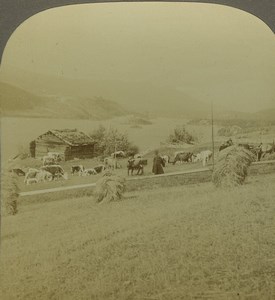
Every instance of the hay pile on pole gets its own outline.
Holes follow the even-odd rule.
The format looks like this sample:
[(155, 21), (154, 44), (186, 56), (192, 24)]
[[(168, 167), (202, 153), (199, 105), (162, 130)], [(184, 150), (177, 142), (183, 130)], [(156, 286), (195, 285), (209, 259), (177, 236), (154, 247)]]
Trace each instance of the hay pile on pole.
[(121, 199), (123, 195), (124, 191), (125, 193), (126, 182), (125, 178), (116, 175), (109, 171), (108, 171), (97, 181), (96, 186), (94, 193), (95, 198), (98, 203), (102, 203), (106, 202), (117, 201)]
[(246, 177), (248, 168), (252, 162), (256, 160), (256, 156), (250, 151), (242, 147), (236, 146), (231, 146), (219, 152), (219, 156), (214, 169), (212, 176), (212, 180), (215, 186), (220, 187), (226, 187), (237, 186), (243, 184)]
[(2, 189), (1, 194), (1, 211), (3, 208), (3, 213), (6, 214), (10, 215), (14, 215), (18, 212), (17, 205), (19, 194), (19, 190), (16, 175), (11, 172), (6, 171), (1, 174), (2, 181), (1, 184)]

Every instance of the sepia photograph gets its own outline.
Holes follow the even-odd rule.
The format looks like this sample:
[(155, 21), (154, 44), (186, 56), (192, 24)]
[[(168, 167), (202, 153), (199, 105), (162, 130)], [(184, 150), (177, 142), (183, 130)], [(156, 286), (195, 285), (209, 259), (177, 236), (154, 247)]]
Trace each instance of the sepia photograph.
[(275, 42), (273, 28), (258, 16), (238, 8), (220, 4), (192, 2), (150, 1), (83, 3), (57, 6), (30, 13), (11, 33), (3, 49), (0, 68), (1, 164), (1, 275), (0, 298), (4, 300), (70, 299), (121, 300), (238, 299), (248, 300), (275, 299)]

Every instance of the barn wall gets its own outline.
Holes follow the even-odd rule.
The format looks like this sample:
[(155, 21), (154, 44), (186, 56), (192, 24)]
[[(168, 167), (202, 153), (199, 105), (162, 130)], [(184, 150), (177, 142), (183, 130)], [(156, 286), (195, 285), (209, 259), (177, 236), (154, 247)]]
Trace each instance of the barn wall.
[(36, 145), (35, 152), (35, 157), (42, 157), (48, 154), (48, 152), (59, 152), (63, 154), (64, 155), (65, 150), (67, 146), (64, 142), (54, 135), (50, 133), (47, 133), (43, 135), (35, 140)]
[(41, 157), (45, 156), (49, 153), (47, 152), (58, 152), (64, 155), (65, 149), (66, 149), (66, 145), (54, 146), (50, 144), (43, 144), (37, 143), (36, 146), (36, 151), (35, 149), (36, 157)]
[(34, 158), (36, 157), (36, 152), (35, 154), (36, 149), (36, 145), (35, 141), (31, 141), (29, 145), (30, 155), (33, 159)]
[(35, 157), (39, 158), (45, 156), (50, 152), (58, 152), (64, 155), (64, 158), (67, 162), (67, 160), (71, 160), (75, 158), (93, 158), (94, 156), (94, 145), (88, 145), (70, 146), (65, 143), (60, 139), (51, 133), (46, 133), (35, 140), (36, 147), (35, 148)]
[(79, 145), (81, 146), (76, 146), (68, 147), (65, 152), (65, 160), (71, 160), (75, 158), (85, 159), (86, 158), (93, 158), (94, 156), (94, 145)]

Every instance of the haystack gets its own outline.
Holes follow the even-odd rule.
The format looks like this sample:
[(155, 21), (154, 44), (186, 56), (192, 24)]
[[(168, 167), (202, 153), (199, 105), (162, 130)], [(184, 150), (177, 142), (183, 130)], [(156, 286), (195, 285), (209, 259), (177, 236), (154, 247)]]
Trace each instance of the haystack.
[(1, 205), (5, 214), (11, 215), (15, 215), (17, 212), (17, 201), (19, 196), (19, 192), (17, 180), (16, 176), (11, 172), (6, 171), (1, 177), (2, 177), (2, 181), (1, 183), (2, 187), (1, 200)]
[(117, 201), (121, 199), (125, 190), (125, 184), (126, 180), (122, 177), (116, 175), (109, 171), (105, 172), (102, 177), (97, 181), (95, 190), (94, 195), (97, 202), (101, 203), (106, 202)]
[(252, 162), (256, 160), (256, 156), (248, 150), (238, 146), (232, 146), (222, 150), (219, 154), (219, 156), (212, 176), (212, 180), (216, 187), (224, 187), (237, 186), (243, 184), (245, 179), (247, 175), (248, 168)]

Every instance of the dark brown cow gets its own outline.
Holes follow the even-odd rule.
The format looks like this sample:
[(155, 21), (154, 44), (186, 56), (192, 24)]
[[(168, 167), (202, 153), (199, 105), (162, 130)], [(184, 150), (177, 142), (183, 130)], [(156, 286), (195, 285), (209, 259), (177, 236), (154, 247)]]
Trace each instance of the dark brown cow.
[(12, 172), (19, 176), (25, 176), (26, 174), (22, 169), (18, 168), (14, 168), (13, 170), (12, 168)]
[(131, 170), (131, 175), (133, 175), (133, 171), (136, 170), (137, 170), (137, 175), (142, 175), (144, 172), (144, 165), (147, 165), (147, 160), (138, 158), (132, 158), (128, 160), (128, 166), (127, 164), (128, 174), (129, 176)]
[(62, 177), (65, 179), (67, 179), (67, 177), (63, 169), (60, 165), (48, 165), (50, 166), (45, 166), (41, 167), (41, 170), (44, 170), (52, 174), (53, 178), (53, 180)]
[(219, 147), (219, 151), (223, 151), (222, 150), (227, 148), (233, 145), (233, 143), (232, 139), (230, 139), (224, 143)]

